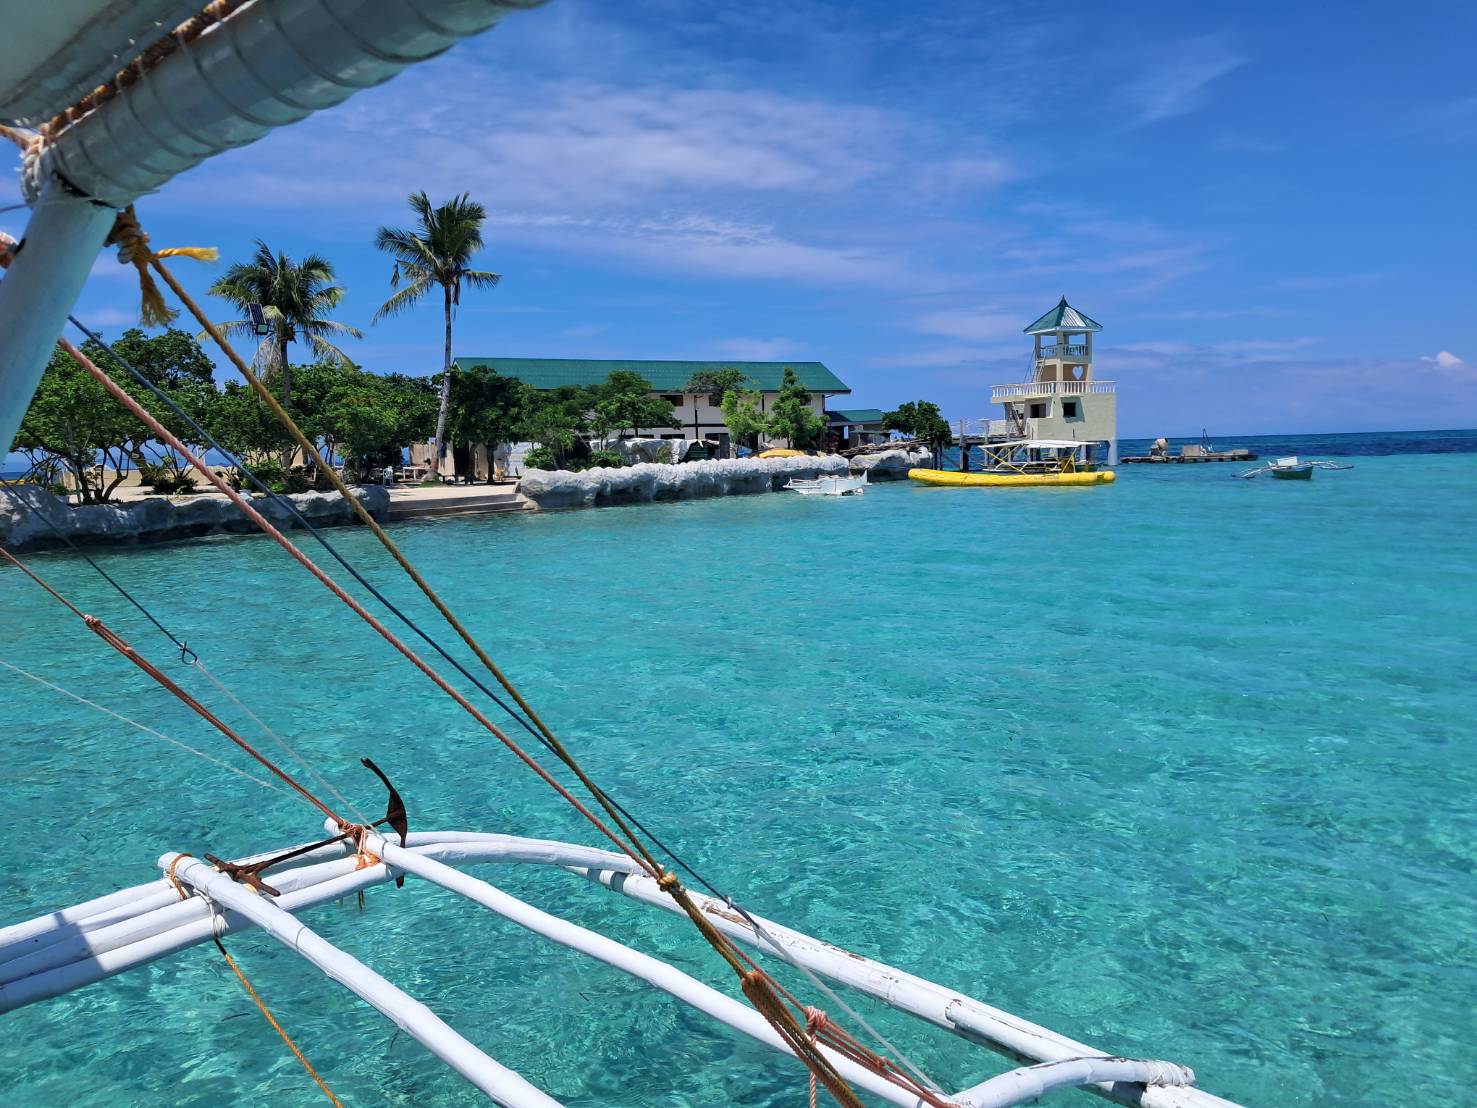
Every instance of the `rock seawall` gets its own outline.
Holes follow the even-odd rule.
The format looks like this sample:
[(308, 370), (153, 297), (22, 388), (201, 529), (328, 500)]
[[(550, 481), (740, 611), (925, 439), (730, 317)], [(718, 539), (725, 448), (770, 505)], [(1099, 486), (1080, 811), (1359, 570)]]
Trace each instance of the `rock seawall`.
[(539, 509), (549, 510), (762, 493), (781, 490), (790, 479), (866, 471), (870, 480), (901, 479), (917, 461), (905, 451), (893, 451), (850, 461), (835, 455), (764, 459), (754, 458), (693, 462), (679, 465), (661, 464), (640, 464), (618, 469), (596, 469), (579, 472), (527, 470), (517, 489)]
[[(178, 498), (156, 497), (112, 504), (72, 507), (39, 486), (12, 486), (0, 496), (0, 543), (13, 550), (42, 549), (66, 545), (55, 533), (59, 530), (77, 544), (119, 544), (167, 541), (213, 534), (258, 532), (258, 528), (223, 496), (199, 495)], [(332, 527), (357, 521), (352, 508), (336, 493), (312, 492), (285, 496), (314, 527)], [(268, 520), (285, 531), (298, 525), (283, 505), (272, 498), (254, 497), (251, 504)], [(360, 499), (377, 519), (383, 519), (390, 501), (387, 489), (368, 485), (357, 492)]]
[(886, 451), (878, 454), (857, 456), (849, 460), (850, 471), (854, 474), (867, 473), (870, 482), (905, 480), (909, 469), (930, 466), (933, 460), (926, 450), (911, 451), (899, 449)]

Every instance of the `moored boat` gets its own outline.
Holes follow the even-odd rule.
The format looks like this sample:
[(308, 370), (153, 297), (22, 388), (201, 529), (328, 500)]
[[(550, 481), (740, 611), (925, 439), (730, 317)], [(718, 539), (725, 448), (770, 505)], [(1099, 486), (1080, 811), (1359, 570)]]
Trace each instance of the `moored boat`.
[(1116, 475), (1110, 470), (1098, 469), (1089, 458), (1089, 443), (1071, 440), (1023, 439), (987, 445), (983, 449), (986, 467), (979, 472), (912, 469), (907, 473), (910, 479), (929, 486), (958, 487), (1092, 486), (1113, 483)]
[(1324, 460), (1303, 460), (1294, 455), (1277, 458), (1272, 462), (1237, 475), (1241, 478), (1254, 478), (1263, 474), (1269, 474), (1276, 479), (1310, 481), (1315, 469), (1345, 470), (1355, 468), (1350, 464), (1340, 463)]
[(785, 489), (805, 495), (822, 495), (837, 496), (860, 495), (864, 493), (869, 483), (866, 473), (856, 476), (824, 476), (812, 479), (793, 478), (785, 485)]

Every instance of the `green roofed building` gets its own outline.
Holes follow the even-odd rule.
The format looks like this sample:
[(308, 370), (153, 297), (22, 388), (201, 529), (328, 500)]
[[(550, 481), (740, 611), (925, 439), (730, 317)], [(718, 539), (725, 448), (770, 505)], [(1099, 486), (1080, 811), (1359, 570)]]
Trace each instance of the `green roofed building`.
[(884, 412), (879, 409), (839, 409), (826, 411), (828, 428), (848, 447), (869, 445), (885, 441), (890, 436), (883, 428)]
[(821, 362), (683, 361), (671, 360), (514, 358), (463, 356), (454, 359), (459, 368), (486, 366), (504, 376), (515, 378), (536, 389), (550, 390), (565, 386), (592, 386), (602, 383), (614, 371), (636, 372), (652, 384), (652, 392), (670, 402), (681, 428), (641, 428), (638, 436), (717, 440), (726, 452), (728, 437), (717, 397), (685, 392), (686, 383), (696, 374), (736, 368), (750, 379), (747, 387), (761, 393), (761, 406), (766, 412), (777, 398), (786, 367), (790, 368), (812, 395), (811, 403), (817, 413), (826, 416), (826, 398), (851, 393), (849, 387)]

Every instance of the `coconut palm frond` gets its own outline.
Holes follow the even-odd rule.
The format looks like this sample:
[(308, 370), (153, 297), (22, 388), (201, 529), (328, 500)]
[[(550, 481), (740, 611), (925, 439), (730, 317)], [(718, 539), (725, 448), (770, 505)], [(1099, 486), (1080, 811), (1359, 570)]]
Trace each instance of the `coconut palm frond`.
[(467, 270), (461, 276), (468, 287), (475, 289), (491, 289), (496, 287), (500, 281), (502, 275), (483, 271)]
[(323, 338), (319, 334), (309, 333), (308, 338), (310, 346), (319, 357), (336, 361), (342, 364), (351, 366), (355, 364), (345, 352), (337, 346)]
[[(273, 334), (264, 339), (254, 358), (258, 366), (277, 367), (286, 359), (282, 346), (300, 337), (310, 341), (313, 336), (328, 333), (361, 336), (357, 330), (326, 318), (341, 302), (345, 294), (344, 287), (335, 283), (336, 274), (330, 261), (314, 253), (297, 262), (281, 251), (274, 252), (263, 240), (257, 239), (250, 261), (233, 263), (223, 276), (208, 289), (210, 293), (243, 310), (254, 304), (260, 305), (266, 321), (272, 325)], [(234, 320), (222, 326), (232, 335), (255, 334), (250, 320)]]
[(430, 292), (436, 283), (428, 278), (421, 278), (406, 285), (389, 298), (374, 314), (371, 323), (377, 323), (382, 319), (394, 316), (414, 306)]
[(314, 336), (329, 334), (347, 335), (356, 338), (362, 338), (362, 331), (354, 326), (331, 320), (315, 320), (305, 329), (308, 334)]

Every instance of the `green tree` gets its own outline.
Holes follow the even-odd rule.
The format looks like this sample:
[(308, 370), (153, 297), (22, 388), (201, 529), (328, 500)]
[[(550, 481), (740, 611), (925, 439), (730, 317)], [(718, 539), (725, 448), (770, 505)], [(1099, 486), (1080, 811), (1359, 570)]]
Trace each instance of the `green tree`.
[(819, 441), (825, 429), (824, 419), (811, 406), (811, 393), (801, 384), (792, 368), (785, 367), (780, 392), (772, 408), (767, 424), (768, 435), (784, 438), (792, 449), (803, 450), (814, 447)]
[(217, 440), (246, 466), (254, 468), (271, 459), (274, 472), (281, 469), (275, 458), (290, 453), (294, 445), (290, 436), (254, 391), (245, 382), (227, 381), (215, 407), (215, 417), (210, 427)]
[(635, 371), (617, 370), (608, 375), (606, 381), (596, 387), (594, 405), (589, 417), (590, 427), (603, 441), (610, 431), (629, 429), (634, 436), (641, 427), (666, 427), (676, 429), (680, 427), (674, 415), (672, 405), (659, 396), (653, 396), (651, 383)]
[(694, 395), (707, 395), (713, 407), (720, 407), (726, 394), (731, 391), (753, 385), (752, 380), (740, 370), (733, 368), (724, 368), (715, 370), (701, 370), (692, 374), (684, 387), (684, 393)]
[[(288, 345), (303, 340), (319, 357), (346, 363), (350, 360), (327, 336), (363, 337), (358, 329), (326, 318), (341, 302), (345, 290), (335, 282), (333, 265), (315, 253), (296, 263), (283, 252), (274, 252), (259, 238), (251, 261), (233, 264), (208, 290), (246, 313), (252, 304), (260, 305), (271, 332), (261, 340), (255, 360), (256, 366), (278, 385), (277, 394), (285, 406), (292, 400), (292, 371), (288, 359)], [(217, 324), (228, 335), (255, 335), (251, 319), (238, 319)]]
[(518, 433), (520, 437), (537, 444), (553, 459), (556, 468), (562, 467), (569, 459), (578, 443), (578, 434), (588, 429), (587, 417), (594, 403), (594, 397), (590, 390), (577, 386), (567, 385), (555, 389), (535, 392), (531, 390)]
[(403, 447), (431, 436), (437, 412), (437, 389), (429, 379), (397, 375), (378, 375), (357, 369), (353, 375), (341, 378), (327, 393), (321, 418), (327, 433), (342, 453), (346, 470), (362, 478), (371, 478), (380, 467), (399, 464)]
[(466, 370), (455, 369), (452, 376), (447, 432), (451, 442), (461, 444), (483, 443), (493, 452), (501, 444), (512, 441), (525, 423), (532, 390), (518, 379), (501, 376), (488, 366), (478, 365)]
[(953, 437), (948, 423), (942, 416), (938, 405), (922, 400), (902, 404), (895, 411), (884, 413), (883, 428), (890, 431), (897, 431), (916, 441), (925, 443), (934, 455), (936, 465), (941, 451), (953, 443)]
[(722, 395), (721, 408), (730, 440), (730, 457), (736, 457), (739, 445), (753, 446), (756, 437), (766, 429), (768, 421), (760, 409), (761, 397), (760, 392), (731, 388)]
[[(187, 464), (152, 439), (148, 429), (117, 402), (64, 352), (58, 351), (52, 355), (13, 446), (36, 459), (53, 458), (70, 476), (82, 503), (103, 503), (110, 500), (130, 464), (149, 473), (164, 473), (177, 481)], [(200, 423), (211, 423), (218, 397), (214, 386), (211, 362), (189, 334), (172, 329), (152, 337), (137, 329), (129, 329), (112, 345), (122, 357)], [(110, 376), (153, 409), (160, 406), (101, 345), (88, 340), (81, 349)], [(200, 449), (199, 436), (171, 412), (160, 417), (187, 445)]]
[(374, 321), (398, 314), (423, 300), (435, 288), (441, 288), (444, 314), (444, 353), (438, 413), (434, 432), (435, 456), (438, 465), (445, 447), (452, 378), (453, 322), (463, 285), (475, 289), (492, 289), (500, 280), (500, 275), (471, 268), (472, 258), (483, 246), (482, 227), (486, 217), (485, 208), (465, 194), (433, 207), (424, 191), (411, 195), (407, 202), (417, 218), (417, 226), (409, 229), (382, 227), (376, 232), (375, 245), (394, 259), (390, 286), (398, 290), (375, 312)]

